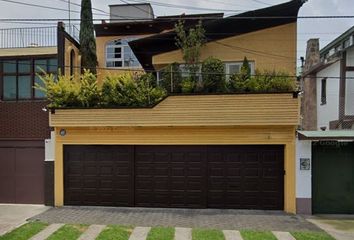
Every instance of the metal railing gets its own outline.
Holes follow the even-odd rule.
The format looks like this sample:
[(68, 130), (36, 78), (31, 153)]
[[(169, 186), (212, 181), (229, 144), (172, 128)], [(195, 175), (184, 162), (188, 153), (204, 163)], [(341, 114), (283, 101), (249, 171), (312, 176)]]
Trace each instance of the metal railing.
[[(52, 47), (57, 46), (57, 27), (31, 27), (29, 28), (16, 28), (0, 29), (0, 49), (11, 48), (41, 47)], [(65, 31), (72, 36), (75, 40), (79, 42), (79, 29), (74, 25), (65, 25)]]
[(18, 28), (0, 29), (0, 48), (15, 48), (36, 47), (51, 47), (57, 45), (57, 27), (34, 27), (32, 28)]

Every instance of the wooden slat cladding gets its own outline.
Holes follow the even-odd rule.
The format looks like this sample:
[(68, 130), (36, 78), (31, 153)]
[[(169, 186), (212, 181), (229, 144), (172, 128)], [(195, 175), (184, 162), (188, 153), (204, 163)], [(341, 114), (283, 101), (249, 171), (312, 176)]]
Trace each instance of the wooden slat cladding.
[(128, 127), (141, 126), (244, 126), (272, 126), (270, 125), (282, 126), (289, 125), (294, 126), (299, 124), (299, 99), (293, 97), (292, 93), (285, 94), (240, 94), (218, 95), (201, 95), (179, 96), (170, 96), (154, 107), (152, 108), (128, 109), (57, 109), (54, 114), (50, 114), (50, 125), (54, 127), (89, 127), (124, 126)]

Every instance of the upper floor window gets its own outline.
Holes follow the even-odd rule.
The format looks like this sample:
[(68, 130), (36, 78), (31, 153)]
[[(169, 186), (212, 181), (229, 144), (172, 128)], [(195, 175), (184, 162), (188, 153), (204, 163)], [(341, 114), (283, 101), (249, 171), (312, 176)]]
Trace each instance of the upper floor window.
[(33, 88), (36, 83), (43, 84), (38, 75), (36, 74), (42, 75), (44, 70), (44, 72), (56, 74), (57, 72), (57, 59), (53, 58), (39, 59), (18, 59), (0, 60), (0, 85), (2, 89), (2, 100), (8, 101), (15, 100), (41, 99), (45, 98), (44, 93), (38, 90)]
[[(230, 76), (234, 74), (240, 73), (243, 62), (232, 62), (228, 63), (225, 63), (226, 78), (229, 79)], [(249, 65), (251, 70), (251, 74), (252, 76), (255, 72), (255, 67), (254, 62), (249, 62)]]
[(106, 46), (106, 67), (123, 68), (127, 68), (131, 67), (136, 68), (141, 67), (141, 66), (138, 60), (131, 49), (128, 44), (128, 42), (134, 40), (133, 38), (128, 38), (130, 39), (122, 39), (116, 40), (109, 42)]

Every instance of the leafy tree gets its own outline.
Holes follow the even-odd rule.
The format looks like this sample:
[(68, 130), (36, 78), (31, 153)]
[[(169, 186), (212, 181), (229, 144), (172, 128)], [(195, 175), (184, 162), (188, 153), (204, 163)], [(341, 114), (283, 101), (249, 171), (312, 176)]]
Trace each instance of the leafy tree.
[(81, 11), (80, 34), (80, 45), (81, 61), (81, 65), (83, 69), (88, 69), (94, 74), (96, 74), (97, 59), (96, 52), (96, 45), (94, 33), (94, 28), (93, 24), (92, 11), (91, 0), (82, 0), (81, 5)]
[(187, 68), (192, 77), (196, 78), (196, 75), (199, 70), (199, 66), (201, 50), (202, 46), (206, 43), (205, 31), (202, 25), (202, 23), (200, 20), (195, 27), (189, 27), (187, 30), (184, 25), (184, 21), (179, 21), (175, 26), (175, 30), (177, 35), (175, 41), (176, 39), (176, 46), (180, 48), (182, 52), (183, 56), (183, 61), (184, 59)]
[(249, 79), (251, 75), (251, 70), (249, 62), (246, 56), (245, 55), (243, 62), (243, 63), (240, 70), (241, 74), (243, 75), (245, 79)]
[(202, 66), (202, 71), (203, 91), (206, 92), (223, 92), (226, 90), (225, 73), (225, 67), (224, 63), (220, 60), (216, 58), (212, 57), (210, 57), (203, 61)]
[(244, 57), (243, 63), (240, 69), (240, 72), (232, 75), (230, 77), (229, 86), (232, 91), (239, 91), (244, 92), (242, 91), (247, 91), (247, 86), (248, 82), (251, 77), (251, 70), (249, 62), (247, 58), (248, 57)]

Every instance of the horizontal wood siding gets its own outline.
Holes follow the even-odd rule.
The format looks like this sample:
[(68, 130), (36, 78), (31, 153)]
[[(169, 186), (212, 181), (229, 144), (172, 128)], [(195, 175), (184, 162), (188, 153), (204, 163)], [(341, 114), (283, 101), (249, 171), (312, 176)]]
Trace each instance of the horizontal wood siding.
[(244, 126), (282, 126), (289, 125), (294, 126), (299, 124), (299, 99), (293, 98), (293, 94), (232, 94), (228, 95), (205, 95), (183, 96), (171, 96), (167, 98), (153, 108), (127, 109), (57, 109), (54, 114), (50, 114), (50, 125), (54, 127), (97, 127), (116, 126), (120, 127), (151, 126)]
[(127, 127), (109, 127), (99, 128), (90, 127), (86, 128), (65, 128), (67, 134), (63, 137), (59, 135), (60, 128), (56, 128), (56, 142), (67, 144), (84, 144), (141, 145), (178, 145), (193, 144), (197, 145), (206, 144), (218, 145), (229, 144), (284, 144), (284, 142), (290, 142), (294, 140), (295, 132), (295, 127), (270, 127), (266, 128), (254, 127), (213, 127), (209, 128), (205, 127), (158, 127), (160, 128), (150, 127), (135, 128)]

